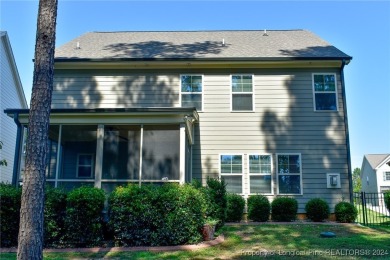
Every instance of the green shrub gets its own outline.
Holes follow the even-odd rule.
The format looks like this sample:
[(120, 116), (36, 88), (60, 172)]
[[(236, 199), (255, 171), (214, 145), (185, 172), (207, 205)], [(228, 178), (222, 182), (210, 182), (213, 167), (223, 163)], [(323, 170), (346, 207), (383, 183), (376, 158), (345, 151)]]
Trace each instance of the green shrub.
[(227, 201), (227, 208), (226, 221), (229, 222), (240, 222), (242, 218), (243, 213), (245, 206), (245, 199), (241, 196), (237, 194), (230, 193), (226, 195)]
[(0, 224), (1, 230), (0, 237), (1, 247), (12, 247), (17, 246), (18, 234), (20, 217), (21, 195), (21, 189), (13, 186), (9, 184), (0, 183)]
[(208, 199), (208, 205), (206, 211), (206, 218), (216, 219), (220, 221), (216, 226), (216, 231), (223, 226), (226, 220), (227, 203), (226, 194), (226, 185), (223, 179), (221, 180), (211, 178), (207, 178), (207, 186), (205, 190), (206, 196), (207, 201)]
[(134, 184), (130, 184), (125, 187), (118, 187), (110, 194), (109, 201), (109, 227), (113, 232), (115, 240), (118, 246), (132, 246), (149, 245), (151, 240), (151, 235), (157, 228), (161, 220), (155, 207), (158, 200), (158, 195), (155, 187), (151, 185), (144, 185), (140, 187)]
[(278, 197), (273, 200), (271, 204), (271, 216), (274, 221), (292, 221), (296, 219), (297, 212), (298, 208), (298, 203), (296, 199), (287, 197)]
[(66, 234), (65, 238), (68, 246), (74, 246), (78, 247), (93, 246), (99, 245), (102, 240), (102, 211), (104, 207), (105, 197), (104, 191), (97, 188), (86, 186), (81, 187), (73, 190), (68, 194), (67, 199), (66, 218), (65, 220)]
[(268, 198), (263, 195), (254, 195), (249, 197), (247, 201), (248, 205), (248, 217), (250, 220), (263, 222), (268, 221), (271, 207), (270, 203), (268, 199)]
[(45, 247), (55, 247), (60, 245), (65, 234), (65, 226), (66, 206), (67, 202), (66, 200), (67, 196), (65, 192), (61, 189), (47, 187), (45, 191), (45, 197), (44, 220), (44, 243)]
[(159, 188), (159, 196), (157, 205), (159, 216), (163, 216), (161, 224), (158, 228), (156, 233), (151, 242), (152, 245), (177, 245), (200, 242), (201, 238), (200, 230), (204, 223), (203, 217), (204, 213), (203, 206), (203, 197), (201, 193), (190, 185), (166, 184)]
[(141, 188), (136, 185), (129, 185), (125, 187), (117, 187), (110, 196), (109, 201), (109, 213), (110, 219), (109, 223), (110, 227), (113, 231), (116, 245), (128, 246), (169, 245), (175, 245), (199, 242), (201, 238), (200, 230), (204, 222), (204, 199), (200, 191), (189, 185), (165, 184), (162, 186), (143, 185)]
[(320, 222), (324, 220), (329, 217), (330, 212), (328, 203), (324, 200), (320, 198), (314, 198), (309, 200), (305, 206), (306, 216), (311, 220), (316, 222)]
[(390, 190), (388, 190), (384, 192), (384, 199), (385, 205), (388, 211), (390, 212)]
[(357, 217), (358, 212), (355, 206), (351, 203), (343, 201), (336, 204), (335, 208), (335, 212), (336, 220), (343, 223), (350, 223), (354, 222)]

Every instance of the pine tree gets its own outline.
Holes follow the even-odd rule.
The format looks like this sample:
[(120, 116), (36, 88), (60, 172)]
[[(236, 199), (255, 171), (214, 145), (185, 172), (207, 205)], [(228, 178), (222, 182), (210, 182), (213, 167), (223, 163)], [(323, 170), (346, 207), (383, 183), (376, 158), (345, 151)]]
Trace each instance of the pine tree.
[(23, 177), (23, 184), (18, 243), (18, 249), (17, 258), (25, 260), (30, 259), (43, 259), (43, 220), (44, 198), (45, 173), (47, 145), (50, 112), (53, 84), (55, 40), (55, 33), (58, 0), (40, 0), (39, 4), (34, 62), (34, 73), (29, 118), (25, 173)]

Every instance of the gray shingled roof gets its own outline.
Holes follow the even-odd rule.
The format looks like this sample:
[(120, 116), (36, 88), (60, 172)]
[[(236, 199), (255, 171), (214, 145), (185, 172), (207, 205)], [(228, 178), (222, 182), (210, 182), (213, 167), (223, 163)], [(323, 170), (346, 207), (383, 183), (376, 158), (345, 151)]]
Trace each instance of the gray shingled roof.
[(373, 170), (374, 169), (382, 163), (386, 158), (390, 156), (390, 154), (366, 154), (368, 155), (364, 155), (371, 166)]
[(260, 31), (160, 31), (138, 32), (90, 32), (76, 38), (56, 49), (55, 56), (56, 60), (72, 60), (76, 59), (91, 60), (109, 60), (122, 59), (126, 60), (171, 59), (191, 59), (218, 60), (241, 59), (270, 60), (277, 59), (281, 60), (298, 59), (334, 59), (339, 60), (343, 59), (350, 60), (351, 57), (307, 30), (273, 30), (268, 32)]

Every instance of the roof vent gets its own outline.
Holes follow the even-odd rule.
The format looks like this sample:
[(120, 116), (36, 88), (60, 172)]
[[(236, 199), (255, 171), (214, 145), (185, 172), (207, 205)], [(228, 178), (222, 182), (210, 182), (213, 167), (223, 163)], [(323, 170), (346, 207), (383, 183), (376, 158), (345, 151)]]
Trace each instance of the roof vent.
[(223, 37), (222, 42), (222, 46), (225, 46), (225, 39)]
[(267, 31), (268, 30), (264, 29), (263, 36), (268, 36)]
[(76, 45), (76, 49), (80, 49), (80, 42), (77, 42)]

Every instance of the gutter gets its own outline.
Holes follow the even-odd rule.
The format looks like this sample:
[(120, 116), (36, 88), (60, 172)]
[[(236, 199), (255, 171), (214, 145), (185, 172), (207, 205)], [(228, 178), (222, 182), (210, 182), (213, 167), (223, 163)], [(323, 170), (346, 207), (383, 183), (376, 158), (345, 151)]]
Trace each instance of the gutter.
[(103, 62), (140, 61), (144, 62), (153, 61), (184, 61), (188, 62), (201, 61), (207, 62), (224, 61), (240, 61), (244, 62), (253, 61), (312, 61), (335, 61), (340, 60), (348, 64), (353, 57), (348, 56), (340, 57), (328, 56), (330, 57), (213, 57), (209, 58), (199, 57), (178, 57), (156, 58), (100, 58), (77, 58), (69, 57), (71, 58), (63, 57), (58, 57), (54, 59), (55, 63), (64, 62)]
[(340, 76), (342, 91), (344, 114), (345, 134), (346, 138), (347, 158), (348, 164), (348, 174), (349, 186), (350, 202), (353, 203), (353, 192), (352, 171), (351, 161), (350, 146), (349, 134), (348, 117), (347, 112), (346, 93), (345, 89), (344, 68), (347, 63), (348, 64), (345, 60), (342, 60), (342, 65), (340, 69)]
[(21, 142), (22, 138), (23, 131), (22, 130), (22, 126), (19, 120), (19, 115), (18, 113), (14, 113), (14, 121), (17, 126), (16, 142), (15, 147), (14, 161), (13, 168), (12, 181), (12, 185), (16, 187), (18, 183), (18, 174), (20, 167), (20, 157), (22, 146)]

